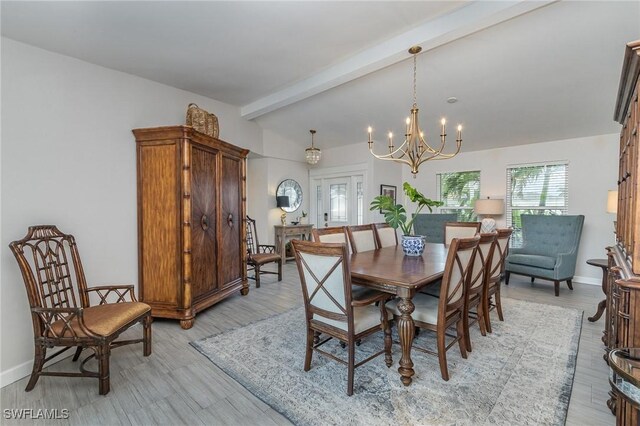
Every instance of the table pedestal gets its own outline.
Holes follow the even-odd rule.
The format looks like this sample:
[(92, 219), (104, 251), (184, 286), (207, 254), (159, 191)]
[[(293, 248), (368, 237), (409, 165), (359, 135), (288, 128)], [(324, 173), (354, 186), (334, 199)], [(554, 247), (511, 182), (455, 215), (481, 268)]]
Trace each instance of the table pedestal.
[[(603, 275), (602, 282), (602, 290), (605, 295), (605, 297), (608, 293), (608, 263), (607, 259), (589, 259), (586, 263), (590, 265), (600, 267), (602, 270)], [(592, 316), (588, 317), (588, 321), (593, 322), (599, 320), (605, 310), (606, 304), (606, 298), (604, 300), (600, 301), (597, 308), (597, 312)]]

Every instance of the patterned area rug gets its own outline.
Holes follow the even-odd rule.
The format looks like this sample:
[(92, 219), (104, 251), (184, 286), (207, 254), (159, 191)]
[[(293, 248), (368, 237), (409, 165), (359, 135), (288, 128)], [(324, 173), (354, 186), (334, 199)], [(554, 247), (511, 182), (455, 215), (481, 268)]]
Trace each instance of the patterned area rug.
[[(305, 332), (304, 312), (302, 307), (235, 330), (192, 342), (193, 346), (255, 395), (296, 424), (312, 425), (341, 424), (366, 425), (476, 425), (480, 424), (527, 425), (564, 425), (572, 386), (582, 320), (582, 311), (504, 298), (503, 304), (506, 322), (499, 322), (494, 311), (492, 315), (493, 334), (482, 337), (476, 324), (471, 331), (473, 350), (466, 360), (461, 358), (457, 345), (447, 352), (450, 377), (448, 383), (441, 379), (437, 357), (412, 350), (416, 373), (411, 387), (401, 385), (397, 370), (400, 353), (399, 345), (393, 345), (394, 365), (388, 370), (382, 355), (356, 369), (354, 394), (351, 398), (346, 395), (346, 367), (317, 353), (313, 354), (312, 369), (308, 372), (303, 372)], [(356, 350), (356, 362), (383, 347), (383, 339), (380, 333), (369, 337)], [(433, 333), (423, 331), (414, 343), (422, 347), (435, 348)], [(330, 341), (323, 347), (346, 360), (346, 349), (342, 349), (337, 342)]]

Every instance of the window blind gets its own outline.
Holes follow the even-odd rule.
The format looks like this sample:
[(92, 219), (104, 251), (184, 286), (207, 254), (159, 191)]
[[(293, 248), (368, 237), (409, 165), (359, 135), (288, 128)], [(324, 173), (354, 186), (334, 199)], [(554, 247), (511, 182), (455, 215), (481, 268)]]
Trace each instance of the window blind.
[(568, 200), (568, 162), (563, 162), (535, 164), (511, 166), (507, 168), (507, 188), (506, 211), (507, 226), (512, 227), (514, 231), (511, 240), (511, 247), (518, 247), (522, 245), (521, 214), (562, 215), (567, 214)]

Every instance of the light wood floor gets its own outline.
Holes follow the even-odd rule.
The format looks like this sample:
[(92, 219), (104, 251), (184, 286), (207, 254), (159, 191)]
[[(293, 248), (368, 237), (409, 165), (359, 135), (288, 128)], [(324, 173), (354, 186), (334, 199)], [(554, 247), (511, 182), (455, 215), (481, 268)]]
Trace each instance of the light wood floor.
[[(300, 287), (294, 263), (288, 263), (284, 269), (284, 280), (278, 284), (274, 275), (265, 275), (260, 289), (251, 288), (249, 296), (234, 296), (198, 315), (194, 327), (189, 331), (181, 330), (177, 322), (156, 320), (153, 325), (153, 355), (143, 358), (141, 344), (114, 349), (111, 359), (111, 392), (106, 396), (99, 396), (97, 380), (84, 378), (41, 377), (33, 392), (25, 393), (26, 378), (1, 389), (1, 409), (69, 409), (69, 419), (62, 421), (0, 421), (4, 424), (67, 424), (82, 425), (141, 424), (190, 424), (270, 425), (289, 424), (287, 420), (235, 382), (189, 345), (190, 341), (242, 326), (290, 309), (301, 304)], [(504, 287), (504, 296), (523, 300), (571, 307), (585, 311), (576, 371), (567, 421), (567, 425), (613, 425), (615, 420), (606, 407), (608, 388), (608, 370), (602, 357), (603, 347), (600, 340), (603, 326), (603, 318), (595, 323), (588, 322), (587, 317), (592, 315), (598, 302), (603, 296), (599, 287), (574, 283), (574, 292), (562, 287), (560, 297), (554, 297), (552, 285), (543, 282), (530, 285), (528, 278), (512, 276), (511, 285)], [(76, 365), (68, 358), (55, 365), (56, 369), (76, 371)], [(129, 331), (127, 335), (142, 333), (140, 328)]]

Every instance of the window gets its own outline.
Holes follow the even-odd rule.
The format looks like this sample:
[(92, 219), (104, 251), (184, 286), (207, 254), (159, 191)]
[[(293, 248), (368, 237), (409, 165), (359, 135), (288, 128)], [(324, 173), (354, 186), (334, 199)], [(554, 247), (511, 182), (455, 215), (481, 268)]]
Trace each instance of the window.
[(479, 198), (480, 192), (480, 171), (464, 171), (462, 172), (441, 173), (437, 175), (438, 188), (439, 192), (439, 200), (444, 202), (444, 206), (440, 208), (440, 213), (457, 213), (459, 221), (476, 221), (477, 217), (473, 209), (474, 201)]
[(568, 162), (556, 163), (537, 164), (507, 167), (507, 195), (506, 206), (507, 226), (512, 226), (514, 231), (511, 238), (511, 247), (518, 247), (522, 245), (522, 235), (521, 214), (555, 215), (567, 215), (568, 193)]
[(364, 224), (364, 199), (363, 182), (359, 181), (357, 184), (357, 224), (360, 225)]
[(347, 184), (330, 184), (330, 222), (347, 222)]

